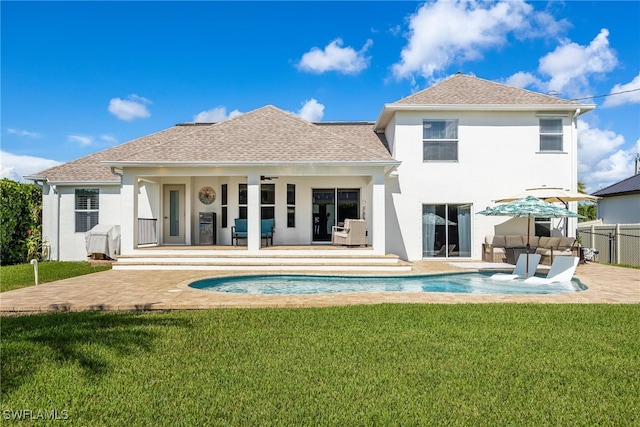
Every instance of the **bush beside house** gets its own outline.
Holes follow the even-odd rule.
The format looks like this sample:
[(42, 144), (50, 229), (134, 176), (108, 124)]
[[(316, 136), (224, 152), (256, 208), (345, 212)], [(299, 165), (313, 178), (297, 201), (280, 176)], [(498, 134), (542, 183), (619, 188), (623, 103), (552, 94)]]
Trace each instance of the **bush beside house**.
[(0, 181), (0, 195), (1, 199), (0, 212), (0, 264), (5, 265), (11, 265), (26, 262), (33, 258), (38, 258), (42, 248), (41, 220), (42, 204), (42, 188), (35, 184), (21, 183), (5, 178)]

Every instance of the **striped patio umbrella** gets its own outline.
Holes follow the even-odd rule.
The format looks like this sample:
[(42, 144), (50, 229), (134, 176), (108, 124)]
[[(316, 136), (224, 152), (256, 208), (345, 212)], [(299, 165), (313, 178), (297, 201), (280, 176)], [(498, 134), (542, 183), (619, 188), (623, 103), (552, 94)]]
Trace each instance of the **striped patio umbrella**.
[(527, 259), (526, 270), (528, 273), (528, 269), (530, 242), (530, 232), (531, 218), (539, 217), (550, 218), (580, 217), (580, 215), (567, 209), (544, 201), (534, 196), (527, 196), (527, 197), (492, 207), (488, 207), (484, 210), (477, 213), (489, 216), (498, 216), (523, 217), (528, 218), (527, 235), (527, 243), (526, 247)]

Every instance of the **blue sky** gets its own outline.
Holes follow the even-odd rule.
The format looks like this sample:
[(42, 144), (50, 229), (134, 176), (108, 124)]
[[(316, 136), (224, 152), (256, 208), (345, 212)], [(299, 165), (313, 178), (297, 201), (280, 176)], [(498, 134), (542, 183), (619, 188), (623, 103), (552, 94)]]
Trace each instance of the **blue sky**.
[(488, 2), (458, 2), (451, 0), (424, 2), (204, 2), (1, 2), (1, 176), (14, 179), (187, 121), (217, 121), (270, 104), (313, 121), (375, 120), (384, 104), (393, 102), (459, 72), (571, 99), (625, 92), (617, 95), (581, 100), (598, 106), (579, 120), (579, 177), (591, 192), (633, 175), (635, 155), (640, 149), (640, 1)]

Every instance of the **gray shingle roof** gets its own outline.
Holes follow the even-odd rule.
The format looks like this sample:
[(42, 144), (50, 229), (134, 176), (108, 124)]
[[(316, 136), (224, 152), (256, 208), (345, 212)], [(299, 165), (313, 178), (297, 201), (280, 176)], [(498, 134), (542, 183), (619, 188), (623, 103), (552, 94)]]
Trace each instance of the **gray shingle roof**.
[(640, 193), (640, 174), (635, 174), (637, 175), (632, 176), (612, 185), (597, 191), (592, 195), (604, 197), (625, 194)]
[(109, 167), (103, 166), (99, 162), (156, 162), (210, 163), (223, 162), (227, 163), (268, 162), (394, 162), (386, 147), (385, 137), (374, 133), (373, 123), (366, 122), (348, 123), (328, 123), (314, 124), (269, 105), (226, 121), (212, 124), (179, 125), (43, 171), (32, 176), (44, 176), (55, 182), (119, 182), (118, 177), (112, 174)]
[[(330, 131), (327, 127), (319, 126), (272, 106), (266, 106), (223, 122), (204, 127), (199, 131), (180, 136), (151, 148), (118, 158), (110, 159), (115, 161), (140, 162), (234, 162), (242, 163), (293, 162), (378, 161), (394, 161), (387, 151), (371, 145), (374, 141), (370, 138), (366, 141), (344, 137)], [(372, 125), (369, 131), (374, 134)]]
[(455, 74), (428, 88), (397, 101), (393, 104), (422, 105), (543, 105), (555, 105), (580, 106), (578, 102), (570, 101), (502, 84), (463, 74)]

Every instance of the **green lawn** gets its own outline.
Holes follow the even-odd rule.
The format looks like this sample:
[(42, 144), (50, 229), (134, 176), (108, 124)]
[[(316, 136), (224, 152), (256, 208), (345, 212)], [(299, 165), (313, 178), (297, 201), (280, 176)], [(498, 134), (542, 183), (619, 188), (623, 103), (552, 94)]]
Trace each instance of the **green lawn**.
[(75, 425), (332, 425), (341, 426), (368, 425), (584, 425), (638, 425), (640, 421), (640, 305), (530, 305), (504, 304), (418, 305), (406, 304), (303, 309), (231, 309), (160, 313), (60, 313), (2, 319), (2, 410), (63, 411)]
[[(110, 266), (99, 266), (93, 267), (87, 262), (55, 262), (49, 261), (38, 263), (38, 267), (39, 283), (49, 282), (96, 272), (110, 269)], [(2, 292), (25, 287), (35, 285), (34, 268), (32, 264), (19, 264), (21, 265), (3, 266), (0, 269), (0, 292)]]

